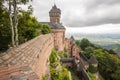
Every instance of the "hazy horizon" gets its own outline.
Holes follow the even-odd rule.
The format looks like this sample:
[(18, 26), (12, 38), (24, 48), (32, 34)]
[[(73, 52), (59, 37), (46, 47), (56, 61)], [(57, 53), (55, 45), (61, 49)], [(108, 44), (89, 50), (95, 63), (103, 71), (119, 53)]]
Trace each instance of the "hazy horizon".
[[(74, 27), (76, 28), (71, 27), (67, 27), (66, 31), (66, 35), (68, 33), (77, 33), (90, 34), (120, 34), (120, 24), (117, 24), (116, 26), (112, 24), (107, 24), (109, 25), (101, 25), (97, 26), (85, 27)], [(109, 26), (109, 27), (108, 28), (108, 26)]]

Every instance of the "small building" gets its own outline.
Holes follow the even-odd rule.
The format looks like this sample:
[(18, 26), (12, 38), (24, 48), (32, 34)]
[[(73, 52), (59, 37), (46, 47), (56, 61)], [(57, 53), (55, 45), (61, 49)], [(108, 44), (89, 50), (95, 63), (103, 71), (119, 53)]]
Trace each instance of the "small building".
[(89, 59), (89, 63), (95, 67), (98, 67), (98, 62), (95, 56), (93, 56)]
[(71, 43), (69, 43), (73, 45), (76, 44), (75, 41), (74, 37), (72, 35), (70, 38)]

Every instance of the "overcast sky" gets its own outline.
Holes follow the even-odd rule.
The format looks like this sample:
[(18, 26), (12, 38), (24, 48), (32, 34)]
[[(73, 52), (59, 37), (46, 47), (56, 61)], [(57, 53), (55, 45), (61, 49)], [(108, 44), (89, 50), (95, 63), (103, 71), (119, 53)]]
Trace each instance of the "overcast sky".
[[(120, 32), (120, 0), (56, 0), (55, 2), (58, 8), (60, 8), (62, 12), (61, 19), (61, 23), (62, 21), (63, 25), (67, 26), (67, 32), (79, 32), (83, 31), (87, 33), (87, 32), (90, 33), (90, 32), (93, 33), (101, 32), (102, 33), (116, 33)], [(34, 9), (34, 16), (41, 22), (49, 21), (49, 15), (48, 13), (52, 6), (53, 6), (54, 2), (54, 0), (33, 0), (32, 4)]]

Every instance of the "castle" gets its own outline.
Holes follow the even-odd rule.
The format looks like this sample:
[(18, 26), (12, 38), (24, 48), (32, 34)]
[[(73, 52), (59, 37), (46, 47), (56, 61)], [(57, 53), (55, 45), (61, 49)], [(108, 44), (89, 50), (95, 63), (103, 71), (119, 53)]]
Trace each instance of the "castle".
[(77, 47), (76, 43), (75, 45), (75, 40), (73, 36), (72, 35), (70, 39), (66, 38), (65, 37), (65, 30), (66, 30), (64, 26), (62, 25), (60, 21), (61, 15), (61, 10), (58, 8), (57, 7), (55, 4), (54, 5), (50, 11), (49, 12), (50, 22), (42, 22), (43, 24), (47, 24), (51, 27), (52, 31), (52, 32), (54, 35), (54, 46), (58, 52), (61, 52), (62, 51), (63, 53), (65, 48), (68, 52), (67, 56), (68, 55), (70, 57), (78, 57), (76, 58), (80, 59), (79, 55), (77, 53), (81, 52), (80, 51), (79, 47)]
[(73, 57), (77, 59), (74, 59), (78, 61), (81, 59), (79, 54), (78, 53), (80, 52), (80, 48), (76, 46), (74, 37), (72, 36), (70, 39), (66, 38), (65, 37), (65, 27), (61, 24), (60, 20), (61, 16), (61, 10), (54, 5), (50, 11), (49, 14), (50, 18), (50, 22), (42, 22), (40, 23), (46, 24), (50, 26), (52, 30), (52, 33), (44, 35), (41, 35), (19, 46), (15, 48), (13, 48), (1, 54), (0, 55), (0, 80), (41, 80), (43, 75), (45, 75), (47, 72), (48, 67), (49, 57), (54, 47), (58, 52), (64, 52), (65, 48), (67, 50), (67, 54), (69, 57)]
[(60, 22), (61, 14), (61, 10), (58, 8), (57, 7), (55, 4), (49, 12), (50, 20), (50, 22), (42, 22), (43, 24), (47, 24), (51, 27), (52, 31), (52, 32), (54, 35), (54, 45), (58, 52), (59, 51), (64, 51), (64, 46), (65, 32), (65, 28)]
[(49, 14), (50, 18), (50, 22), (42, 22), (43, 24), (47, 24), (51, 27), (52, 31), (52, 33), (44, 35), (41, 35), (31, 40), (26, 42), (27, 43), (22, 44), (15, 48), (10, 49), (7, 51), (1, 54), (0, 55), (0, 80), (41, 80), (43, 75), (45, 75), (47, 71), (48, 67), (48, 65), (49, 57), (54, 47), (57, 51), (62, 52), (64, 51), (65, 30), (65, 27), (60, 23), (60, 19), (61, 13), (60, 9), (57, 8), (55, 4), (50, 11)]

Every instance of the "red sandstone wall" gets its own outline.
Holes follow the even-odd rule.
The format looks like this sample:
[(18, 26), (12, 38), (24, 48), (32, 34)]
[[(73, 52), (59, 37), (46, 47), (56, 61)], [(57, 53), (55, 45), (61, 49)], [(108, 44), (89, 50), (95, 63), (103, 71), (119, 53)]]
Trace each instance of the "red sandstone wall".
[(54, 32), (54, 37), (55, 41), (54, 39), (55, 47), (57, 50), (57, 51), (62, 52), (64, 51), (64, 41), (65, 33), (64, 35), (65, 30), (63, 29), (52, 29), (53, 34)]
[[(1, 73), (4, 73), (5, 70), (7, 73), (8, 68), (14, 66), (28, 66), (29, 69), (39, 76), (39, 80), (41, 80), (42, 75), (44, 75), (47, 69), (47, 61), (49, 58), (49, 56), (51, 52), (54, 47), (54, 41), (53, 34), (48, 34), (46, 35), (41, 35), (32, 40), (29, 41), (21, 45), (16, 48), (10, 50), (0, 55), (0, 70), (4, 69), (3, 72), (0, 72), (0, 80), (2, 80), (3, 79), (1, 75), (3, 74)], [(8, 67), (7, 69), (4, 67)], [(5, 77), (5, 74), (4, 75)]]

